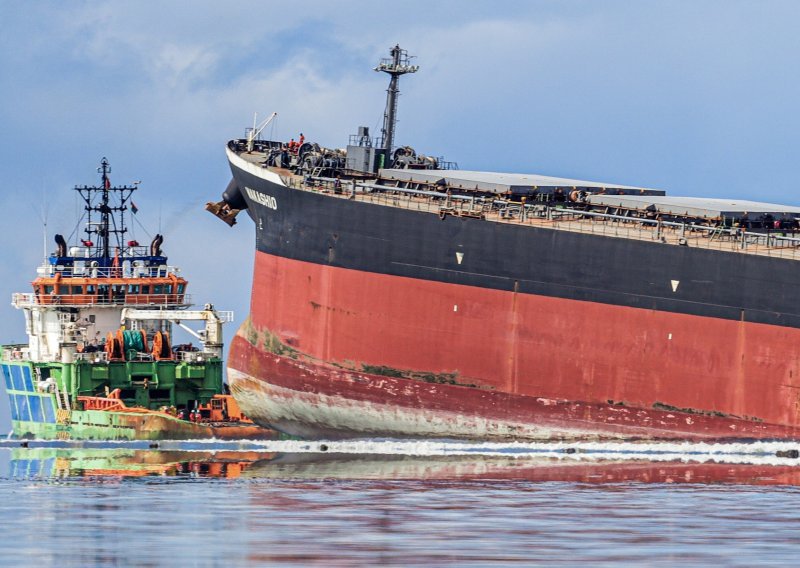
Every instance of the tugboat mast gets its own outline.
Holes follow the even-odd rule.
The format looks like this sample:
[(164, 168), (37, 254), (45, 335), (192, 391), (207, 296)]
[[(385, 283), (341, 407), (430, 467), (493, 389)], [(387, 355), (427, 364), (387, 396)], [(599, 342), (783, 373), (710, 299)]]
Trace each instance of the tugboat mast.
[[(113, 234), (117, 247), (123, 249), (124, 236), (127, 232), (124, 213), (128, 208), (127, 203), (138, 186), (111, 186), (109, 175), (111, 168), (108, 160), (104, 157), (101, 162), (101, 166), (97, 170), (101, 175), (101, 186), (74, 186), (84, 201), (84, 208), (87, 213), (87, 222), (85, 230), (87, 237), (83, 244), (92, 251), (91, 256), (105, 261), (102, 265), (107, 266), (111, 259), (111, 239)], [(116, 194), (118, 199), (112, 204), (111, 194)], [(93, 214), (99, 214), (99, 221), (93, 222)], [(96, 235), (96, 242), (92, 237)]]
[(387, 159), (390, 158), (394, 137), (394, 132), (396, 125), (397, 99), (399, 92), (399, 76), (409, 73), (418, 72), (419, 66), (410, 64), (410, 58), (407, 52), (397, 45), (390, 49), (391, 58), (383, 58), (373, 70), (388, 73), (391, 77), (387, 93), (387, 100), (384, 117), (381, 146), (386, 149)]

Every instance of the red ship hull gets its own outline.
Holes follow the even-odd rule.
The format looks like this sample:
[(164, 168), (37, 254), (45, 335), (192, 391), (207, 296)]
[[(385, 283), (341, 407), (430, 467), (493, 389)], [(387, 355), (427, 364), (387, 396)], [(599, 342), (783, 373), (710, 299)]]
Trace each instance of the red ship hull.
[(695, 439), (754, 438), (800, 438), (800, 329), (492, 289), (368, 272), (294, 260), (257, 251), (250, 319), (230, 346), (229, 381), (244, 412), (255, 420), (297, 436), (363, 436), (374, 435), (500, 439), (668, 438)]

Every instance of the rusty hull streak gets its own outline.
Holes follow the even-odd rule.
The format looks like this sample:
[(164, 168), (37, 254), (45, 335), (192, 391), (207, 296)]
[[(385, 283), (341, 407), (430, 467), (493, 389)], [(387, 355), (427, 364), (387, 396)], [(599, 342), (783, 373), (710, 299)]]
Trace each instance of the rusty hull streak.
[(501, 440), (667, 439), (709, 440), (755, 438), (800, 438), (797, 429), (733, 418), (652, 409), (524, 396), (459, 386), (434, 384), (346, 370), (321, 363), (301, 360), (265, 352), (238, 335), (232, 343), (229, 361), (229, 381), (234, 395), (246, 414), (262, 425), (268, 425), (293, 436), (344, 438), (376, 435)]
[[(399, 369), (387, 366), (370, 364), (363, 362), (341, 361), (343, 362), (328, 362), (334, 367), (351, 371), (361, 371), (369, 375), (375, 375), (419, 381), (429, 383), (455, 385), (473, 388), (493, 389), (494, 387), (459, 381), (457, 373), (438, 373)], [(260, 347), (269, 352), (279, 356), (288, 356), (293, 359), (306, 361), (312, 364), (322, 363), (313, 357), (300, 351), (282, 339), (278, 335), (267, 329), (260, 332), (253, 327), (252, 321), (248, 318), (242, 325), (237, 335), (246, 337), (251, 344), (256, 348)], [(260, 344), (258, 340), (260, 335), (263, 339)]]

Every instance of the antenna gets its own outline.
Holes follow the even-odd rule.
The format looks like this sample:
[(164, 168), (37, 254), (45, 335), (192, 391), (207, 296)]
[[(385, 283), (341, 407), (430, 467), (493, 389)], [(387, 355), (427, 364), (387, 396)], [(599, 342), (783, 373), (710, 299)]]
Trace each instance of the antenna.
[(46, 195), (46, 189), (44, 179), (42, 179), (42, 198), (41, 211), (40, 215), (43, 226), (43, 255), (44, 261), (46, 264), (48, 256), (48, 241), (47, 243), (48, 235), (47, 229), (48, 219), (48, 209)]
[(382, 131), (381, 146), (386, 149), (387, 155), (391, 153), (396, 124), (397, 98), (399, 94), (398, 81), (400, 75), (418, 72), (419, 66), (410, 64), (411, 58), (407, 52), (397, 45), (390, 49), (391, 58), (383, 58), (373, 70), (380, 72), (385, 72), (391, 76), (390, 82), (387, 92), (387, 100)]
[(43, 219), (43, 248), (44, 260), (46, 263), (48, 256), (48, 244), (47, 239), (48, 235), (47, 228), (47, 215), (45, 212)]

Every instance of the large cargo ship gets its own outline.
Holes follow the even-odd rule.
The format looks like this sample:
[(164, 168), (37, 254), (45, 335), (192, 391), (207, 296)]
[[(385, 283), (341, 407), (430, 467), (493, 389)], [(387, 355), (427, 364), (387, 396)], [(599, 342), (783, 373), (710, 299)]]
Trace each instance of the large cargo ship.
[(256, 227), (256, 252), (250, 316), (232, 342), (228, 365), (232, 390), (243, 410), (257, 422), (297, 436), (399, 436), (486, 439), (681, 438), (798, 438), (800, 434), (800, 208), (752, 201), (674, 197), (655, 189), (527, 174), (470, 171), (393, 143), (399, 76), (418, 70), (398, 45), (376, 69), (391, 76), (382, 134), (374, 140), (363, 126), (344, 151), (306, 142), (260, 140), (263, 125), (226, 144), (233, 179), (220, 200), (207, 208), (231, 225), (245, 209)]
[[(10, 403), (13, 433), (20, 438), (91, 440), (122, 440), (275, 438), (278, 433), (257, 426), (243, 414), (223, 383), (223, 325), (232, 320), (233, 312), (219, 311), (208, 303), (202, 310), (189, 310), (188, 282), (177, 267), (169, 264), (162, 250), (163, 236), (156, 235), (148, 247), (126, 237), (132, 216), (137, 210), (132, 198), (139, 185), (111, 186), (109, 162), (104, 158), (99, 169), (101, 185), (74, 187), (84, 205), (85, 235), (70, 246), (62, 235), (55, 235), (56, 249), (38, 269), (31, 292), (14, 294), (12, 304), (24, 312), (28, 344), (0, 345), (0, 368)], [(196, 337), (200, 345), (171, 343), (173, 328), (179, 326)], [(200, 331), (187, 325), (188, 321), (204, 325)]]

